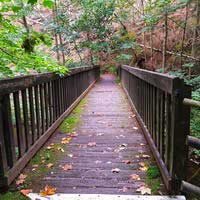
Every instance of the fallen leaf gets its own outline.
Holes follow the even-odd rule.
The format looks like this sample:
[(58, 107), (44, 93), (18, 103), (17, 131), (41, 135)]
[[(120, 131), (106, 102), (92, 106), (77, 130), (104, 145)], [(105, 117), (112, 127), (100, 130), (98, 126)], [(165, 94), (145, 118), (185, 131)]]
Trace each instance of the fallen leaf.
[(131, 162), (131, 160), (123, 160), (122, 162), (126, 164), (130, 164)]
[(97, 136), (101, 136), (105, 134), (103, 133), (98, 133)]
[(147, 171), (148, 169), (148, 167), (144, 166), (145, 167), (140, 167), (139, 170), (143, 171)]
[(103, 162), (98, 160), (97, 160), (96, 159), (95, 164), (99, 164)]
[(121, 170), (119, 168), (115, 168), (111, 170), (113, 171), (111, 172), (115, 173), (119, 173)]
[(141, 193), (142, 195), (149, 194), (150, 196), (151, 192), (151, 189), (145, 186), (140, 186), (142, 187), (139, 187), (136, 191)]
[(54, 148), (54, 143), (51, 143), (48, 147), (47, 145), (47, 149), (50, 150)]
[(132, 180), (140, 180), (140, 179), (139, 175), (135, 174), (131, 174), (130, 176)]
[(22, 174), (20, 174), (18, 178), (18, 180), (16, 180), (16, 185), (20, 185), (24, 183), (27, 176), (28, 175)]
[(130, 115), (129, 118), (133, 118), (137, 116), (135, 115)]
[(47, 168), (51, 168), (55, 165), (53, 163), (49, 163), (48, 165), (47, 163)]
[(56, 188), (52, 187), (53, 186), (46, 185), (44, 189), (45, 190), (41, 190), (40, 193), (41, 196), (54, 195), (56, 191)]
[(72, 170), (73, 166), (72, 168), (72, 165), (70, 165), (66, 164), (66, 165), (60, 167), (65, 171), (70, 170)]
[(143, 154), (142, 157), (145, 158), (150, 158), (150, 156), (148, 155)]
[(19, 177), (19, 179), (24, 179), (28, 176), (24, 174), (20, 174)]
[(139, 162), (139, 164), (141, 167), (145, 167), (145, 163), (143, 162)]
[(90, 147), (96, 146), (96, 142), (90, 142), (86, 145)]
[(59, 147), (56, 149), (62, 152), (64, 152), (64, 149), (61, 147)]
[(62, 139), (61, 143), (64, 144), (68, 144), (71, 140), (73, 138), (62, 138)]
[(33, 191), (31, 190), (33, 189), (23, 189), (19, 191), (21, 192), (20, 193), (24, 195), (25, 196), (26, 196)]
[(16, 180), (16, 185), (20, 185), (24, 183), (26, 181), (23, 179), (18, 179), (20, 180)]
[(79, 135), (77, 133), (73, 132), (74, 133), (70, 133), (69, 136), (72, 137), (77, 137)]
[(119, 145), (122, 147), (127, 147), (128, 145), (124, 143), (124, 144)]
[(121, 190), (120, 188), (119, 191), (126, 192), (128, 191), (128, 188), (124, 186)]

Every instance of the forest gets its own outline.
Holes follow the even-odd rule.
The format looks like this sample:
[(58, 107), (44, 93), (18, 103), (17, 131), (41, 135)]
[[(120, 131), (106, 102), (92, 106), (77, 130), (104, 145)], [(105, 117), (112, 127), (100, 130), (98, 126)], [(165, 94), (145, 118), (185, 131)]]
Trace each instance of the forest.
[[(0, 78), (45, 72), (55, 72), (61, 74), (67, 73), (68, 69), (80, 66), (99, 64), (103, 70), (108, 70), (115, 72), (117, 68), (120, 64), (128, 64), (128, 65), (178, 76), (193, 88), (192, 98), (196, 100), (200, 100), (200, 70), (199, 65), (200, 59), (199, 55), (200, 49), (199, 27), (200, 23), (200, 2), (197, 0), (136, 0), (86, 0), (82, 1), (76, 0), (27, 0), (1, 0), (0, 5), (0, 72)], [(193, 135), (200, 137), (200, 114), (199, 110), (193, 110), (191, 125)]]
[[(192, 100), (200, 101), (200, 0), (0, 0), (0, 80), (29, 75), (37, 75), (40, 73), (53, 72), (62, 77), (67, 74), (73, 69), (89, 66), (100, 66), (101, 73), (107, 72), (117, 75), (119, 66), (125, 65), (170, 75), (177, 76), (192, 88)], [(36, 107), (38, 95), (40, 97), (39, 104), (45, 99), (45, 103), (48, 116), (48, 101), (46, 95), (52, 89), (57, 95), (52, 78), (51, 83), (45, 84), (45, 88), (40, 85), (29, 88), (28, 95), (30, 103), (23, 105), (23, 109), (31, 104)], [(200, 108), (192, 108), (190, 122), (191, 135), (200, 139)], [(189, 157), (191, 162), (195, 163), (195, 167), (200, 165), (200, 150), (191, 148)], [(15, 93), (12, 101), (20, 107), (20, 101), (27, 99), (26, 91)], [(199, 176), (199, 166), (197, 170), (192, 170), (190, 179)], [(29, 115), (36, 112), (30, 109), (29, 113), (24, 111), (22, 115)], [(120, 80), (116, 79), (116, 82), (120, 84)], [(38, 111), (42, 117), (42, 111)], [(167, 111), (164, 110), (164, 116)], [(129, 118), (133, 118), (132, 114)], [(19, 98), (22, 92), (22, 97)], [(42, 92), (44, 88), (44, 95)]]

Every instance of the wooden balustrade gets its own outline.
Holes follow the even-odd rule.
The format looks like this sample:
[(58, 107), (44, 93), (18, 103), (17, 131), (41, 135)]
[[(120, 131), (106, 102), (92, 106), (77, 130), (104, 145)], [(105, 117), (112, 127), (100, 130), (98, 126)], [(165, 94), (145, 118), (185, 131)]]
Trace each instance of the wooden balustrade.
[(62, 121), (72, 110), (86, 93), (89, 89), (99, 77), (100, 71), (98, 66), (77, 68), (71, 70), (70, 75), (60, 76), (53, 73), (47, 73), (36, 75), (26, 76), (0, 80), (0, 187), (8, 186), (15, 178), (50, 136), (56, 129)]
[(190, 131), (190, 108), (183, 104), (183, 99), (191, 97), (191, 91), (190, 87), (185, 86), (183, 81), (177, 77), (167, 75), (127, 66), (121, 66), (119, 73), (121, 80), (123, 86), (135, 111), (137, 118), (143, 129), (146, 138), (151, 148), (153, 154), (161, 172), (161, 174), (167, 189), (171, 192), (177, 192), (180, 188), (181, 182), (184, 178), (185, 166), (188, 154), (187, 137)]

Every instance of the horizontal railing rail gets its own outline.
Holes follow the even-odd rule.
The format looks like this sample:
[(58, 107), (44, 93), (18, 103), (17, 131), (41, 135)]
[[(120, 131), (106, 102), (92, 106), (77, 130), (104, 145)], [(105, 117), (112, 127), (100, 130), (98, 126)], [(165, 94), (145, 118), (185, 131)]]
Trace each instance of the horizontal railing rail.
[(181, 183), (184, 178), (184, 171), (187, 159), (188, 149), (186, 142), (190, 126), (190, 108), (183, 104), (183, 98), (191, 98), (191, 88), (184, 85), (183, 81), (177, 77), (167, 75), (127, 66), (121, 66), (118, 72), (123, 86), (127, 94), (143, 130), (145, 136), (150, 146), (161, 173), (164, 182), (166, 187), (170, 193), (175, 193), (180, 190)]
[[(185, 193), (195, 194), (196, 195), (200, 196), (200, 187), (192, 184), (186, 181), (182, 181), (181, 187), (181, 191)], [(196, 148), (194, 149), (200, 150), (200, 139), (196, 138), (197, 137), (189, 136), (188, 134), (187, 139), (187, 143), (188, 147), (189, 147)], [(191, 99), (185, 98), (184, 97), (183, 102), (184, 105), (196, 108), (200, 108), (200, 102), (198, 101), (193, 100)]]
[(60, 76), (54, 73), (47, 73), (35, 75), (4, 79), (0, 80), (0, 187), (8, 186), (16, 177), (34, 155), (41, 147), (56, 129), (62, 121), (72, 110), (91, 87), (98, 78), (100, 74), (100, 70), (98, 66), (94, 66), (92, 67), (85, 67), (72, 69), (69, 75)]

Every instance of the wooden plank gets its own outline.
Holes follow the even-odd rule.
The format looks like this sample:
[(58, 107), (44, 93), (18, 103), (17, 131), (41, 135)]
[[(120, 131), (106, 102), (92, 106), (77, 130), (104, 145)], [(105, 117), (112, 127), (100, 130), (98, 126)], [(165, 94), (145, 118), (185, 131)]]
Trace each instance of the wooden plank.
[(26, 90), (22, 90), (21, 93), (22, 91), (22, 97), (23, 113), (24, 129), (25, 135), (26, 147), (26, 151), (30, 148), (31, 144), (31, 138), (30, 129), (29, 122), (28, 107), (27, 103), (28, 97), (27, 99), (27, 94)]
[[(7, 156), (5, 146), (4, 137), (3, 122), (3, 105), (1, 99), (0, 100), (0, 152), (1, 150), (0, 155), (0, 172), (1, 176), (4, 176), (7, 169), (8, 169), (7, 160)], [(0, 179), (1, 181), (1, 177)]]
[(44, 87), (42, 83), (40, 86), (39, 84), (39, 92), (40, 96), (39, 94), (40, 98), (40, 106), (41, 120), (41, 134), (44, 134), (45, 130), (45, 118), (44, 109), (45, 111), (44, 104)]
[(166, 107), (166, 121), (165, 138), (165, 153), (164, 158), (165, 156), (165, 162), (169, 170), (170, 162), (170, 154), (171, 146), (170, 142), (171, 134), (171, 113), (172, 115), (171, 106), (171, 96), (168, 94), (166, 94), (165, 99), (166, 99), (165, 103)]
[(48, 94), (49, 109), (49, 118), (50, 126), (53, 122), (53, 103), (52, 88), (52, 82), (48, 82), (48, 92), (49, 96)]
[(160, 128), (160, 142), (159, 140), (160, 146), (160, 152), (159, 150), (162, 159), (164, 160), (164, 150), (165, 152), (164, 144), (164, 140), (165, 134), (164, 136), (165, 130), (165, 100), (164, 95), (162, 91), (160, 91), (160, 122), (159, 120)]
[(37, 139), (40, 138), (41, 134), (41, 130), (40, 111), (39, 93), (38, 88), (39, 90), (39, 86), (38, 85), (34, 87), (35, 99), (35, 107), (36, 119), (37, 133)]
[(157, 92), (156, 93), (157, 104), (156, 105), (156, 145), (159, 152), (160, 152), (160, 122), (159, 124), (160, 116), (160, 89), (156, 89)]
[(198, 149), (200, 149), (200, 139), (196, 138), (197, 137), (188, 136), (187, 139), (187, 144), (191, 147)]
[(49, 115), (50, 117), (49, 108), (49, 100), (48, 87), (48, 83), (45, 83), (44, 86), (44, 104), (45, 118), (45, 129), (46, 131), (49, 127)]
[(13, 130), (12, 119), (11, 109), (10, 100), (10, 95), (4, 95), (1, 102), (2, 104), (2, 112), (3, 128), (4, 142), (7, 158), (7, 162), (9, 167), (12, 167), (14, 164), (16, 160), (15, 143)]
[(16, 123), (16, 129), (18, 145), (19, 153), (19, 157), (20, 157), (24, 154), (26, 147), (25, 142), (25, 138), (23, 133), (23, 129), (22, 120), (20, 104), (19, 96), (19, 92), (18, 91), (13, 94), (14, 100), (15, 115)]
[(35, 109), (33, 97), (33, 89), (32, 87), (28, 88), (29, 96), (29, 97), (30, 117), (31, 127), (32, 141), (32, 145), (36, 140), (37, 139), (36, 130), (35, 115)]
[(174, 76), (166, 75), (168, 74), (163, 74), (155, 72), (154, 72), (147, 70), (136, 68), (124, 65), (121, 67), (124, 71), (125, 70), (137, 77), (154, 86), (161, 89), (162, 90), (168, 92), (170, 95), (174, 90), (173, 81), (175, 80), (179, 80), (179, 78)]

